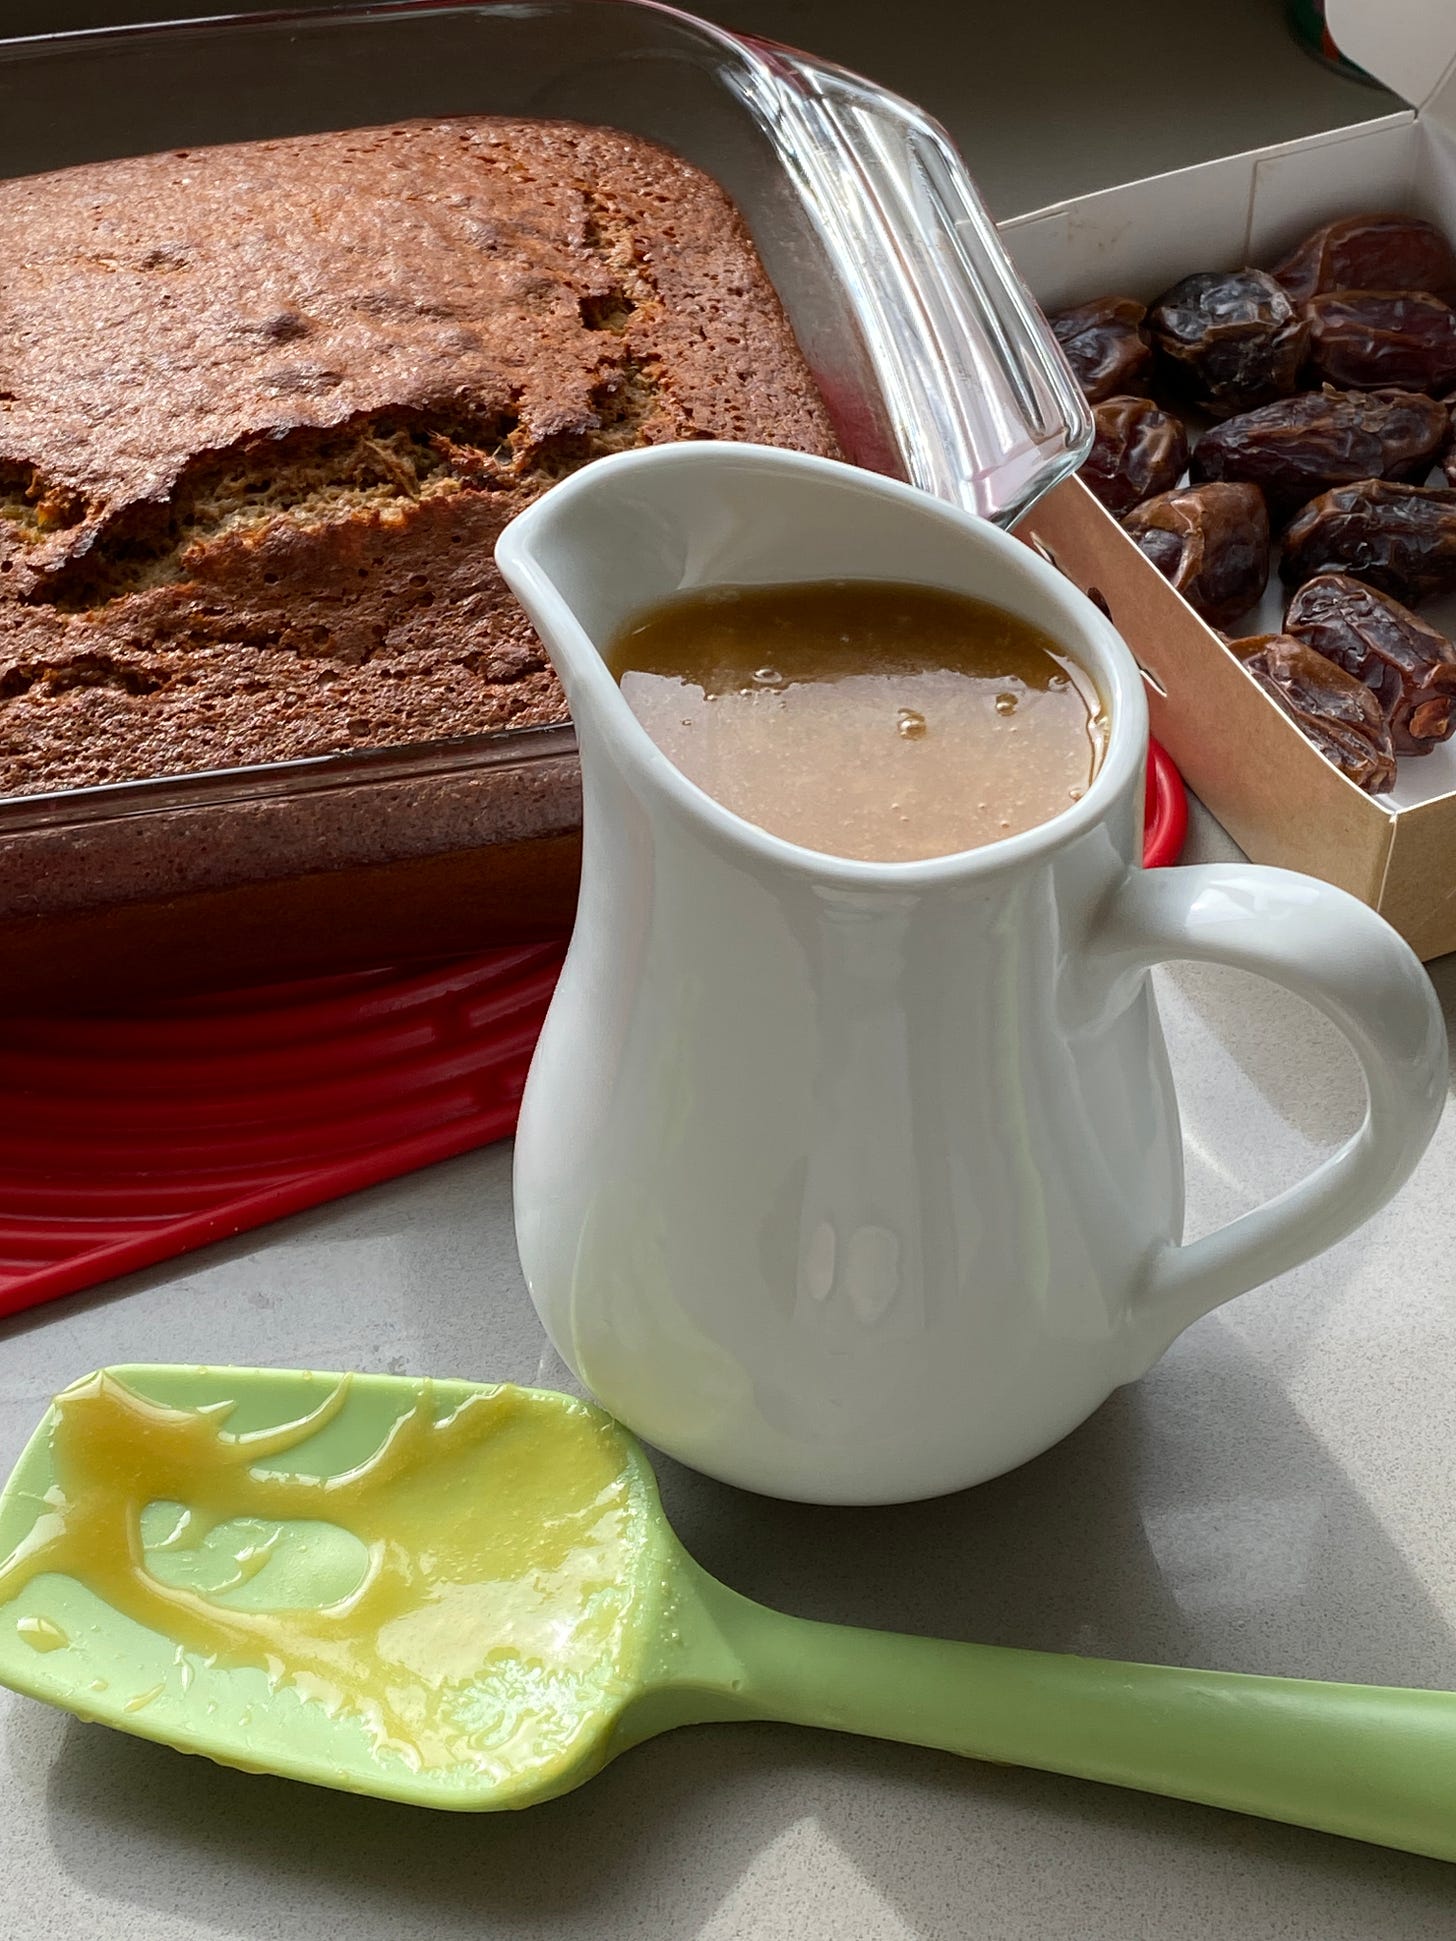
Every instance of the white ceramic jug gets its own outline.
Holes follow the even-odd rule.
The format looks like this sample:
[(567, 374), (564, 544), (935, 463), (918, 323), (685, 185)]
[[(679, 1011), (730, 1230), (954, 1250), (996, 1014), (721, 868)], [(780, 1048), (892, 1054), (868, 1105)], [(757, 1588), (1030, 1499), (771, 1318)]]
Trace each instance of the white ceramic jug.
[[(1199, 1314), (1330, 1246), (1387, 1201), (1430, 1141), (1446, 1090), (1445, 1028), (1430, 984), (1413, 953), (1382, 920), (1341, 891), (1292, 873), (1240, 864), (1145, 872), (1139, 865), (1147, 723), (1141, 675), (1113, 627), (1055, 570), (1000, 530), (908, 487), (852, 468), (787, 452), (699, 442), (600, 460), (557, 487), (508, 527), (496, 557), (560, 669), (579, 737), (584, 783), (583, 879), (575, 933), (526, 1088), (516, 1147), (516, 1233), (530, 1292), (553, 1343), (595, 1396), (641, 1436), (698, 1470), (770, 1495), (844, 1504), (910, 1500), (977, 1483), (1046, 1449), (1152, 1361)], [(958, 590), (1017, 611), (1053, 636), (1093, 674), (1111, 715), (1105, 762), (1083, 798), (1045, 824), (978, 850), (921, 862), (876, 864), (811, 853), (745, 822), (702, 793), (660, 754), (627, 707), (598, 650), (641, 608), (688, 588), (847, 577), (909, 581)], [(1301, 1184), (1207, 1237), (1185, 1246), (1179, 1117), (1147, 971), (1174, 958), (1214, 960), (1265, 974), (1316, 1004), (1351, 1041), (1369, 1087), (1360, 1131)]]

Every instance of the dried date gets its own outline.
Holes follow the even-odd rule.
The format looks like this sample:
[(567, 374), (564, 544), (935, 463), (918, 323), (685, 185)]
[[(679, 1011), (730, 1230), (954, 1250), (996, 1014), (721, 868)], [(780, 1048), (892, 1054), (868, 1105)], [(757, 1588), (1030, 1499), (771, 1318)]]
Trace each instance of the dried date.
[(1191, 466), (1194, 480), (1239, 479), (1260, 486), (1277, 521), (1288, 517), (1316, 494), (1336, 485), (1374, 477), (1413, 481), (1425, 478), (1450, 435), (1447, 410), (1421, 392), (1357, 393), (1326, 391), (1277, 401), (1213, 427), (1199, 441)]
[(1304, 306), (1309, 325), (1309, 354), (1313, 366), (1322, 379), (1341, 387), (1360, 390), (1391, 388), (1428, 392), (1443, 391), (1456, 381), (1456, 311), (1437, 297), (1422, 291), (1344, 290), (1315, 296)]
[(1051, 328), (1089, 402), (1095, 405), (1115, 395), (1131, 392), (1145, 385), (1151, 373), (1153, 352), (1145, 326), (1146, 306), (1128, 297), (1108, 296), (1060, 313), (1050, 320)]
[(1317, 575), (1298, 590), (1288, 609), (1284, 629), (1362, 681), (1375, 696), (1390, 727), (1394, 749), (1401, 754), (1422, 754), (1449, 738), (1456, 727), (1456, 647), (1400, 603), (1372, 587), (1339, 572)]
[(1296, 390), (1309, 338), (1306, 321), (1280, 285), (1262, 271), (1201, 272), (1183, 279), (1159, 299), (1148, 315), (1159, 371), (1178, 392), (1214, 416), (1226, 416), (1248, 410)]
[(1346, 573), (1409, 605), (1456, 588), (1456, 491), (1370, 479), (1331, 489), (1312, 500), (1285, 530), (1280, 574), (1294, 587), (1327, 570)]
[(1446, 237), (1428, 221), (1392, 213), (1374, 213), (1343, 218), (1320, 227), (1302, 241), (1270, 273), (1297, 302), (1324, 292), (1350, 289), (1395, 291), (1414, 290), (1456, 296), (1456, 255)]
[(1118, 516), (1142, 501), (1175, 487), (1188, 462), (1188, 441), (1182, 421), (1147, 398), (1128, 396), (1110, 399), (1094, 407), (1095, 438), (1079, 475), (1101, 503)]
[(1220, 481), (1165, 492), (1134, 508), (1122, 523), (1146, 556), (1207, 622), (1220, 628), (1237, 619), (1260, 598), (1268, 578), (1270, 534), (1266, 507), (1257, 486)]
[(1363, 683), (1305, 643), (1285, 635), (1264, 635), (1230, 643), (1261, 687), (1293, 719), (1314, 747), (1360, 788), (1373, 795), (1390, 790), (1396, 776), (1396, 764), (1389, 727), (1375, 697)]

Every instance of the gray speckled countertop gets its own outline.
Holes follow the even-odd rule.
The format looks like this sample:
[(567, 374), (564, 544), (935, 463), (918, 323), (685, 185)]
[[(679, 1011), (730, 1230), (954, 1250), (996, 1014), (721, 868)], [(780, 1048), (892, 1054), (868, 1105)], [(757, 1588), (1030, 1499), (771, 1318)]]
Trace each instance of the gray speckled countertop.
[[(227, 1772), (0, 1695), (0, 1936), (95, 1941), (446, 1941), (453, 1936), (722, 1941), (1196, 1941), (1227, 1934), (1281, 1941), (1403, 1941), (1456, 1935), (1456, 1869), (1229, 1815), (921, 1752), (772, 1727), (705, 1728), (639, 1749), (578, 1794), (514, 1818), (437, 1817)], [(1456, 1356), (1450, 1259), (1456, 1118), (1449, 1119), (1414, 1180), (1380, 1219), (1326, 1258), (1199, 1323), (1152, 1374), (1035, 1464), (962, 1497), (913, 1509), (835, 1513), (752, 1500), (663, 1464), (666, 1501), (683, 1538), (708, 1567), (745, 1592), (809, 1615), (1030, 1646), (1336, 1678), (1456, 1685)], [(56, 1386), (106, 1361), (203, 1359), (559, 1381), (520, 1283), (510, 1230), (507, 1149), (497, 1147), (41, 1312), (0, 1332), (0, 1467), (8, 1467)], [(1210, 8), (906, 4), (838, 9), (825, 0), (719, 0), (719, 16), (822, 49), (923, 97), (952, 124), (1000, 211), (1150, 168), (1379, 110), (1380, 99), (1331, 81), (1283, 44), (1274, 0), (1225, 0), (1213, 46)], [(1353, 1123), (1357, 1081), (1332, 1033), (1294, 1001), (1228, 971), (1164, 973), (1159, 984), (1184, 1101), (1195, 1231), (1291, 1180)], [(1205, 62), (1205, 92), (1140, 112), (1154, 54)], [(1192, 854), (1226, 853), (1219, 832), (1199, 819)], [(1434, 970), (1450, 1013), (1456, 1002), (1456, 957)], [(50, 25), (87, 10), (47, 4)], [(975, 34), (1000, 23), (984, 56)]]

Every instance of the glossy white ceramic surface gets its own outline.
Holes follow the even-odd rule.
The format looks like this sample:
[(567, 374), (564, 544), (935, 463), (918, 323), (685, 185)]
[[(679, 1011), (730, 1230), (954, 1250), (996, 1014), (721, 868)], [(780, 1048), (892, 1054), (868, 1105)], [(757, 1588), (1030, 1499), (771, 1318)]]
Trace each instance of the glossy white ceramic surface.
[[(1204, 1311), (1330, 1245), (1384, 1203), (1425, 1149), (1444, 1098), (1445, 1028), (1426, 974), (1388, 926), (1343, 894), (1299, 876), (1242, 865), (1145, 873), (1137, 865), (1147, 724), (1140, 675), (1111, 626), (1055, 570), (996, 529), (899, 484), (822, 460), (757, 448), (699, 444), (625, 454), (586, 469), (516, 520), (497, 549), (501, 568), (552, 651), (577, 723), (586, 789), (583, 893), (572, 948), (531, 1070), (516, 1146), (516, 1227), (528, 1288), (556, 1348), (598, 1399), (651, 1442), (709, 1475), (769, 1494), (839, 1504), (913, 1500), (982, 1481), (1051, 1446)], [(673, 769), (633, 718), (598, 651), (634, 611), (684, 588), (833, 577), (896, 578), (950, 587), (1015, 609), (1060, 640), (1094, 675), (1112, 722), (1105, 761), (1084, 798), (1047, 824), (976, 852), (882, 866), (807, 853), (731, 815)], [(1184, 1248), (1179, 1117), (1147, 973), (1154, 961), (1206, 958), (1265, 973), (1316, 1003), (1346, 1034), (1364, 1069), (1370, 1104), (1360, 1131), (1309, 1179), (1240, 1220)]]

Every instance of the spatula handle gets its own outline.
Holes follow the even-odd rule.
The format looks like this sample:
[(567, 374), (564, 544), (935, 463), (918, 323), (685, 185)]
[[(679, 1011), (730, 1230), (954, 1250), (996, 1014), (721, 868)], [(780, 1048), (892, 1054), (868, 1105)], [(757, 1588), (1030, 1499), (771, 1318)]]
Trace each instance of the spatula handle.
[(853, 1630), (784, 1617), (726, 1593), (734, 1608), (718, 1612), (721, 1629), (734, 1643), (746, 1674), (733, 1712), (935, 1747), (999, 1763), (1042, 1769), (1230, 1809), (1445, 1859), (1456, 1859), (1456, 1693), (1326, 1683), (1132, 1664)]

